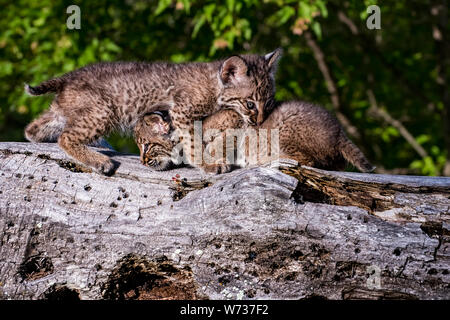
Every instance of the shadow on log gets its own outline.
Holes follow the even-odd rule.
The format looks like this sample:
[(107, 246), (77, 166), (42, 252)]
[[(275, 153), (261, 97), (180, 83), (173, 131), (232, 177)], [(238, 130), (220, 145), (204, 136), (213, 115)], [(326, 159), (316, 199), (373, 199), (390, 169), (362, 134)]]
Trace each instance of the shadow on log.
[(280, 170), (266, 167), (243, 169), (221, 175), (208, 175), (196, 169), (182, 168), (164, 172), (155, 172), (141, 165), (137, 156), (115, 153), (112, 157), (121, 164), (113, 177), (102, 176), (72, 162), (53, 144), (0, 143), (0, 299), (39, 299), (64, 300), (87, 299), (433, 299), (450, 299), (450, 178), (397, 176), (324, 171), (305, 167), (293, 167), (282, 161)]

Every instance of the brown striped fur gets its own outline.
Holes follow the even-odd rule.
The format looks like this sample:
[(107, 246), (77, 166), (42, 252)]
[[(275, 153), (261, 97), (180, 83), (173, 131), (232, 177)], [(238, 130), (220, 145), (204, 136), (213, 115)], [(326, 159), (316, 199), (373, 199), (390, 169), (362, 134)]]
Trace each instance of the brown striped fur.
[[(107, 175), (114, 173), (115, 166), (109, 157), (89, 149), (87, 145), (114, 130), (132, 130), (138, 121), (147, 113), (158, 110), (168, 110), (174, 129), (192, 131), (194, 120), (201, 119), (223, 108), (233, 108), (249, 123), (261, 123), (266, 114), (273, 107), (274, 83), (274, 74), (281, 51), (277, 50), (265, 56), (251, 55), (233, 56), (227, 59), (208, 63), (189, 63), (179, 64), (159, 62), (151, 63), (123, 62), (99, 63), (81, 68), (57, 78), (46, 81), (35, 87), (26, 85), (25, 90), (32, 95), (57, 93), (48, 111), (28, 125), (25, 131), (26, 138), (31, 141), (38, 142), (57, 140), (61, 148), (74, 159)], [(255, 108), (248, 108), (248, 101), (252, 102)]]
[[(279, 129), (279, 139), (280, 157), (296, 160), (300, 164), (328, 170), (344, 170), (348, 161), (359, 170), (363, 172), (371, 172), (375, 167), (371, 165), (364, 155), (347, 137), (338, 121), (323, 108), (314, 104), (300, 101), (291, 101), (278, 104), (259, 127), (252, 127), (256, 129)], [(203, 121), (203, 130), (216, 129), (221, 131), (223, 141), (225, 141), (225, 129), (243, 128), (247, 127), (241, 116), (232, 110), (222, 110), (210, 116)], [(206, 171), (220, 173), (228, 170), (229, 166), (223, 162), (216, 164), (203, 164), (202, 166)], [(147, 134), (142, 129), (134, 133), (141, 144), (153, 144), (154, 137)], [(174, 146), (166, 143), (166, 149)], [(158, 155), (161, 163), (164, 156)], [(260, 159), (259, 164), (265, 162)], [(270, 142), (265, 147), (270, 147)], [(245, 149), (248, 151), (248, 144)], [(225, 142), (223, 148), (225, 149)]]

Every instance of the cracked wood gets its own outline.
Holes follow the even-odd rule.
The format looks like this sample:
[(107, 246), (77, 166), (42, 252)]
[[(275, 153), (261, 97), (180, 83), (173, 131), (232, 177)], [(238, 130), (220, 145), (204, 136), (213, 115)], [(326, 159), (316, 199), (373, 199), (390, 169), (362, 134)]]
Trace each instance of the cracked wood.
[(301, 299), (319, 297), (330, 299), (450, 299), (449, 200), (450, 179), (332, 172), (302, 167), (293, 167), (283, 161), (281, 170), (265, 167), (244, 169), (217, 176), (205, 174), (196, 169), (182, 168), (165, 172), (155, 172), (141, 165), (137, 156), (120, 154), (103, 150), (121, 164), (115, 176), (107, 177), (93, 173), (74, 163), (54, 144), (3, 143), (0, 147), (0, 298), (5, 299), (237, 299)]

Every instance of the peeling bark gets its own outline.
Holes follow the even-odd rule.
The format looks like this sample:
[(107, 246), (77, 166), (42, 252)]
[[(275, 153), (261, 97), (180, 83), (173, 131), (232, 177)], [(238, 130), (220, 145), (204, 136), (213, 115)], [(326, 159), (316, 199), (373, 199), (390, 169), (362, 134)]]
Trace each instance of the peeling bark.
[(122, 164), (113, 177), (102, 176), (74, 163), (54, 144), (0, 143), (0, 298), (5, 299), (303, 299), (313, 298), (340, 299), (450, 299), (450, 223), (450, 178), (438, 178), (331, 172), (304, 167), (293, 167), (283, 161), (280, 170), (266, 167), (244, 169), (221, 175), (207, 175), (196, 169), (184, 168), (163, 172), (155, 172), (141, 165), (137, 156), (120, 154), (102, 150)]

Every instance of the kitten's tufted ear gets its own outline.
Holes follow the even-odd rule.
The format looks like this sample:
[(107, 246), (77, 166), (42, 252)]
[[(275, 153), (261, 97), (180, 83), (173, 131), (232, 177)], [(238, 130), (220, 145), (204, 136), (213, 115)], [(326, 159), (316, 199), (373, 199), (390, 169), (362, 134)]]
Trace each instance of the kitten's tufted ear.
[(277, 69), (278, 63), (282, 55), (283, 51), (281, 48), (279, 48), (274, 51), (269, 53), (264, 56), (266, 62), (272, 75), (274, 75), (275, 74)]
[(224, 61), (220, 69), (220, 78), (223, 84), (226, 85), (232, 84), (237, 85), (249, 77), (247, 75), (248, 68), (246, 63), (241, 57), (237, 56), (233, 56)]
[(151, 113), (153, 114), (148, 114), (144, 116), (144, 121), (147, 126), (149, 126), (151, 131), (157, 134), (165, 134), (169, 133), (170, 129), (170, 125), (163, 118), (163, 116), (157, 113)]

